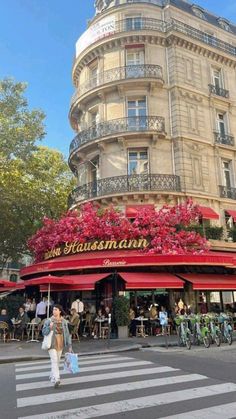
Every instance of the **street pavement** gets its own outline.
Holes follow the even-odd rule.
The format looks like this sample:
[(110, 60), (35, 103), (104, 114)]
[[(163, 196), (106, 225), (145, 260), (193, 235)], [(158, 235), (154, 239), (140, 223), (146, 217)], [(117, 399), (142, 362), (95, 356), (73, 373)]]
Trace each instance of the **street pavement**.
[[(63, 372), (63, 360), (61, 364), (61, 386), (56, 390), (48, 380), (50, 365), (49, 359), (29, 362), (19, 362), (11, 366), (13, 385), (11, 405), (6, 415), (11, 419), (81, 419), (95, 418), (122, 419), (142, 419), (146, 417), (153, 419), (163, 418), (170, 419), (200, 419), (204, 418), (213, 419), (231, 419), (236, 417), (236, 380), (221, 379), (219, 367), (216, 377), (212, 377), (212, 372), (215, 367), (214, 362), (211, 367), (211, 351), (219, 354), (223, 352), (225, 346), (220, 348), (205, 349), (205, 357), (210, 368), (205, 367), (205, 371), (198, 371), (198, 362), (197, 349), (201, 352), (201, 348), (197, 348), (196, 352), (185, 350), (189, 355), (189, 365), (179, 362), (180, 356), (184, 362), (185, 355), (177, 354), (172, 350), (158, 353), (159, 347), (153, 346), (142, 350), (119, 353), (106, 353), (98, 355), (80, 356), (80, 372), (74, 375)], [(235, 354), (235, 348), (230, 347), (230, 351)], [(5, 367), (4, 363), (0, 369)], [(4, 400), (2, 405), (4, 409)]]
[[(172, 335), (167, 337), (161, 336), (149, 336), (145, 338), (140, 337), (136, 338), (136, 337), (125, 339), (102, 339), (80, 338), (80, 342), (74, 339), (72, 344), (74, 352), (84, 356), (87, 355), (120, 352), (132, 350), (138, 350), (143, 347), (155, 347), (166, 348), (166, 344), (170, 347), (177, 346), (177, 335)], [(4, 343), (0, 342), (0, 364), (5, 363), (25, 361), (41, 359), (48, 359), (48, 352), (41, 349), (41, 342), (11, 341)]]

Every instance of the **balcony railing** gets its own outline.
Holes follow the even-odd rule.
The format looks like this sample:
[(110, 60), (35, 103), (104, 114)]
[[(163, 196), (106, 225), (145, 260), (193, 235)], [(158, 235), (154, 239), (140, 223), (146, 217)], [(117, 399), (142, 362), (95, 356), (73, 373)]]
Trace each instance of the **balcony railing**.
[(79, 86), (78, 90), (73, 94), (71, 102), (71, 107), (75, 103), (80, 96), (89, 91), (105, 84), (122, 80), (131, 79), (146, 78), (150, 78), (163, 79), (162, 67), (156, 65), (146, 64), (141, 65), (132, 65), (114, 68), (108, 70), (92, 78)]
[(230, 187), (228, 187), (220, 185), (219, 188), (220, 193), (220, 197), (225, 198), (233, 199), (236, 200), (236, 188)]
[[(188, 25), (175, 19), (171, 19), (170, 21), (164, 21), (156, 19), (143, 17), (136, 21), (135, 20), (131, 21), (126, 19), (116, 21), (110, 32), (102, 39), (109, 38), (115, 35), (123, 32), (138, 31), (149, 31), (149, 30), (157, 32), (167, 33), (170, 31), (174, 30), (206, 44), (212, 47), (216, 48), (225, 52), (231, 55), (236, 56), (236, 47), (229, 43), (225, 42), (214, 36), (208, 33)], [(78, 56), (74, 59), (77, 60)]]
[(181, 191), (180, 180), (179, 176), (167, 174), (142, 174), (138, 175), (134, 175), (120, 176), (101, 179), (78, 187), (72, 191), (68, 199), (68, 206), (70, 207), (78, 202), (85, 201), (94, 198), (104, 196), (122, 194), (132, 192), (137, 192), (154, 191), (159, 192), (164, 191), (177, 192)]
[(100, 138), (112, 135), (118, 135), (122, 133), (133, 132), (138, 132), (151, 131), (164, 133), (165, 127), (164, 118), (160, 116), (138, 116), (136, 117), (131, 117), (121, 118), (95, 124), (89, 128), (78, 133), (76, 137), (72, 141), (70, 147), (70, 154), (72, 153), (81, 146), (87, 143), (95, 140)]
[(171, 30), (175, 30), (182, 33), (187, 35), (204, 43), (208, 45), (216, 48), (221, 50), (234, 56), (236, 56), (236, 47), (229, 43), (223, 41), (216, 37), (212, 36), (212, 35), (197, 29), (184, 23), (174, 19), (173, 18), (170, 22), (167, 23), (167, 31)]
[(212, 94), (226, 98), (229, 98), (229, 91), (223, 88), (210, 84), (207, 86), (209, 86), (209, 90)]
[(215, 138), (215, 143), (225, 145), (234, 146), (235, 144), (234, 137), (232, 135), (226, 134), (221, 134), (220, 132), (216, 132), (215, 130), (214, 134)]

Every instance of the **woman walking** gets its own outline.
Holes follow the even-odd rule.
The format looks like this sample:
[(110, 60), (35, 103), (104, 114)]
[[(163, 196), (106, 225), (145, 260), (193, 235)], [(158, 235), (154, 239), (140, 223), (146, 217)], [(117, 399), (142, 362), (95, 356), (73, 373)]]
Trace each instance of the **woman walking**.
[(68, 351), (72, 352), (71, 340), (71, 336), (68, 327), (68, 323), (63, 317), (64, 314), (63, 309), (60, 305), (56, 304), (53, 307), (53, 313), (52, 317), (46, 320), (43, 327), (42, 332), (43, 336), (48, 335), (53, 330), (51, 346), (49, 350), (48, 350), (51, 362), (51, 367), (50, 380), (54, 385), (55, 388), (58, 388), (60, 384), (60, 377), (59, 366), (63, 348), (68, 347)]

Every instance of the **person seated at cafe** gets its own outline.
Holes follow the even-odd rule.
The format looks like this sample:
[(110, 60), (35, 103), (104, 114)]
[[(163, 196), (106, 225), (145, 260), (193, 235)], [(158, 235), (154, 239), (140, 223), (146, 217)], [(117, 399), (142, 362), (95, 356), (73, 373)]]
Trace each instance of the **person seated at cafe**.
[(26, 328), (28, 321), (29, 323), (29, 319), (28, 317), (26, 312), (25, 314), (24, 307), (20, 307), (19, 310), (19, 312), (16, 319), (14, 324), (15, 328), (15, 336), (17, 337), (21, 337)]
[(13, 329), (13, 325), (11, 320), (8, 314), (7, 315), (7, 311), (6, 309), (2, 309), (1, 311), (0, 318), (0, 322), (4, 322), (7, 323), (9, 331), (11, 331)]
[(72, 308), (70, 311), (71, 315), (69, 316), (69, 320), (68, 324), (70, 332), (72, 335), (78, 332), (77, 327), (78, 329), (78, 324), (80, 320), (80, 317), (78, 313), (77, 313), (75, 308)]
[(92, 337), (93, 335), (94, 339), (97, 339), (99, 330), (100, 328), (100, 321), (102, 322), (104, 319), (104, 315), (102, 314), (102, 310), (100, 309), (98, 309), (98, 311), (94, 321), (95, 323), (94, 328), (92, 333)]
[(150, 322), (150, 326), (151, 334), (155, 333), (160, 323), (159, 322), (157, 307), (157, 305), (156, 304), (152, 304), (150, 308), (149, 317)]

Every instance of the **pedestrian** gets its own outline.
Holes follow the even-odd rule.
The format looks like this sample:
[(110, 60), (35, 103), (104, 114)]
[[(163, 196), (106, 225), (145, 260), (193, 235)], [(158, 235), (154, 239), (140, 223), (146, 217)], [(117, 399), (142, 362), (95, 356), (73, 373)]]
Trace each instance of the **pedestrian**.
[(72, 352), (71, 340), (71, 336), (69, 332), (67, 320), (64, 319), (64, 314), (63, 307), (56, 303), (53, 307), (53, 313), (52, 317), (46, 320), (43, 327), (42, 332), (43, 336), (49, 335), (50, 331), (53, 331), (52, 338), (51, 346), (49, 350), (48, 350), (51, 362), (51, 371), (49, 379), (54, 384), (54, 388), (58, 388), (60, 384), (60, 375), (59, 366), (63, 348), (68, 347), (68, 352)]

